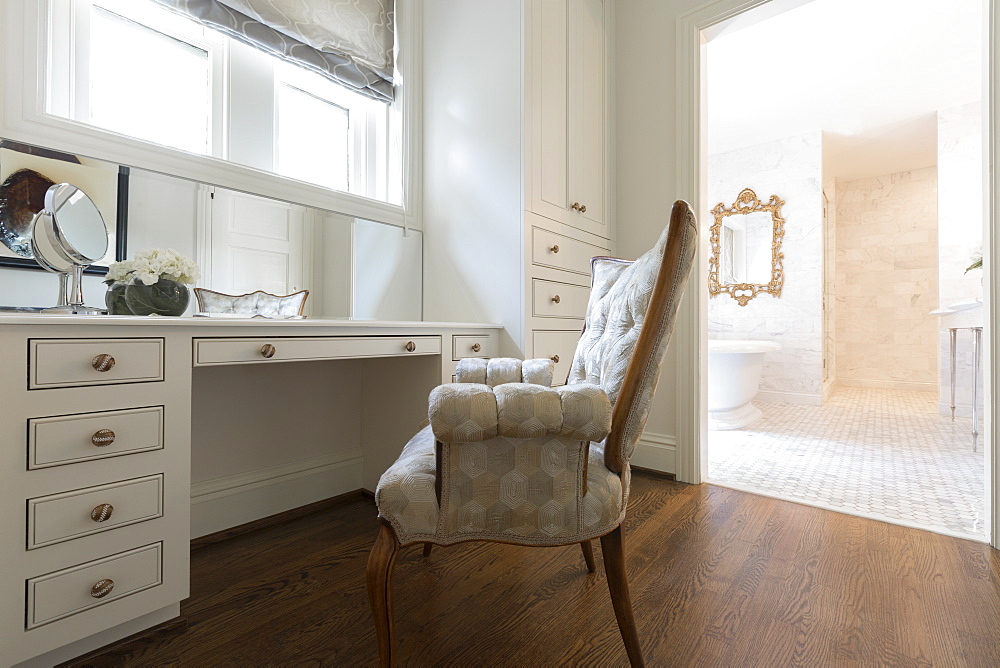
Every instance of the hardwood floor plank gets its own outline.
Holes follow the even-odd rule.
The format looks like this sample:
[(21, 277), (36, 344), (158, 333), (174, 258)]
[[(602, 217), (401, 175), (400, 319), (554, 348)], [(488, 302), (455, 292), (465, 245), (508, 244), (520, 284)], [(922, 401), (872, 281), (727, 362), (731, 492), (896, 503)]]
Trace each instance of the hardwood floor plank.
[[(690, 486), (635, 472), (625, 530), (626, 562), (642, 653), (648, 665), (691, 666), (1000, 666), (1000, 556), (988, 546), (708, 485)], [(365, 588), (365, 565), (378, 528), (373, 502), (360, 497), (278, 526), (268, 526), (192, 552), (192, 597), (181, 606), (189, 625), (183, 633), (152, 635), (75, 664), (79, 666), (376, 665), (375, 636)], [(627, 659), (611, 605), (600, 548), (595, 546), (597, 573), (588, 573), (579, 546), (539, 549), (493, 544), (466, 544), (437, 549), (423, 559), (420, 545), (403, 548), (396, 563), (394, 594), (400, 665), (481, 666), (626, 666)]]

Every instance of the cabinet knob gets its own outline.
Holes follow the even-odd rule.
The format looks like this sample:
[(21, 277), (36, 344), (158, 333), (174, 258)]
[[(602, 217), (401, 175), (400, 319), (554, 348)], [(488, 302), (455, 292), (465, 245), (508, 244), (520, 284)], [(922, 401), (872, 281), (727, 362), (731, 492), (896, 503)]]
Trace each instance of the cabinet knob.
[(554, 254), (558, 253), (560, 249), (558, 245), (554, 245), (549, 248), (550, 252)]
[(584, 213), (588, 210), (587, 209), (586, 205), (581, 205), (579, 209), (580, 213)]
[(114, 367), (116, 362), (113, 356), (109, 354), (99, 354), (92, 359), (92, 367), (97, 371), (102, 373), (109, 371)]
[(114, 511), (114, 507), (110, 504), (105, 503), (97, 506), (92, 510), (90, 515), (92, 520), (95, 522), (100, 523), (110, 519)]
[(105, 428), (97, 431), (92, 435), (91, 440), (92, 444), (97, 447), (104, 447), (110, 445), (115, 441), (116, 435), (114, 431)]
[(101, 579), (92, 586), (91, 591), (91, 596), (94, 598), (102, 598), (110, 594), (114, 586), (113, 580), (109, 579)]
[(480, 352), (482, 348), (480, 343), (476, 343), (471, 346), (471, 350), (476, 353)]
[(555, 296), (551, 298), (551, 301), (556, 304), (560, 304), (561, 299), (559, 295), (555, 295)]
[(559, 355), (554, 355), (549, 358), (555, 363), (559, 363), (560, 359)]
[(587, 209), (586, 205), (582, 205), (578, 202), (574, 202), (570, 208), (581, 213), (585, 213)]
[(264, 358), (269, 359), (273, 357), (276, 352), (276, 347), (273, 345), (268, 343), (263, 345), (260, 350), (260, 353)]
[(416, 350), (416, 346), (414, 342), (410, 341), (405, 344), (405, 350), (408, 352), (413, 352)]

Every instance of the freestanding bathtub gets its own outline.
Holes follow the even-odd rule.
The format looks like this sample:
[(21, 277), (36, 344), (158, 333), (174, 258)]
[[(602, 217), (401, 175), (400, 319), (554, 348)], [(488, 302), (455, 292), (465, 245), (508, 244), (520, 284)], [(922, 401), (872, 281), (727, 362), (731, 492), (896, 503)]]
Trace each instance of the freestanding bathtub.
[(709, 429), (716, 430), (736, 429), (748, 426), (763, 414), (751, 401), (758, 392), (765, 353), (781, 350), (780, 344), (770, 341), (735, 340), (708, 340), (708, 395)]

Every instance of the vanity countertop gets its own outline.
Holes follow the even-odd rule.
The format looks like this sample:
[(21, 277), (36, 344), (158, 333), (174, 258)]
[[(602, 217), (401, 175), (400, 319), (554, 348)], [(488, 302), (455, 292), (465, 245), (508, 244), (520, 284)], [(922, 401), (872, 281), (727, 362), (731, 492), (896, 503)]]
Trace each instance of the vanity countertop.
[(118, 326), (150, 326), (228, 328), (252, 328), (271, 327), (297, 329), (326, 328), (355, 329), (420, 329), (443, 330), (466, 329), (501, 329), (503, 325), (484, 323), (409, 321), (354, 320), (350, 319), (296, 319), (292, 320), (259, 318), (239, 319), (197, 317), (77, 315), (61, 314), (22, 314), (13, 313), (0, 315), (0, 325), (95, 325)]

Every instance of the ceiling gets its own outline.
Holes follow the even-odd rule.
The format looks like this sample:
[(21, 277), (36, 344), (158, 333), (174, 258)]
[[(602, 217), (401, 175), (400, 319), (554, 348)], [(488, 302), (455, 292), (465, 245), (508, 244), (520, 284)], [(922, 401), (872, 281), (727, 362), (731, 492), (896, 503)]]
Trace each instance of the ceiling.
[(710, 155), (815, 131), (824, 131), (824, 170), (841, 179), (863, 178), (936, 164), (936, 111), (981, 100), (984, 83), (983, 64), (983, 0), (813, 0), (777, 15), (744, 16), (728, 29), (716, 30), (707, 45), (707, 87), (708, 141)]

